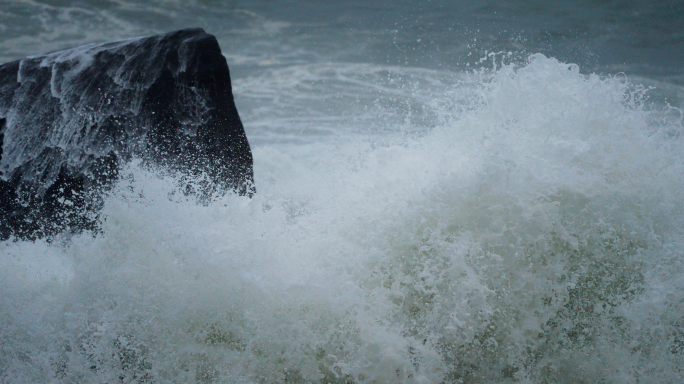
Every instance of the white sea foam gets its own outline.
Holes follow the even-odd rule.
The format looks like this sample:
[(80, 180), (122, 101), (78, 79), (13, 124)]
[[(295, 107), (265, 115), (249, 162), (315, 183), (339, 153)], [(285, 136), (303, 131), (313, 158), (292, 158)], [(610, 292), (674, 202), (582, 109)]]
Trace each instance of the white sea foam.
[[(668, 383), (682, 381), (684, 361), (684, 222), (684, 167), (681, 117), (673, 110), (647, 110), (642, 106), (644, 91), (620, 77), (583, 76), (576, 67), (536, 54), (521, 68), (510, 65), (444, 86), (428, 103), (429, 81), (405, 97), (418, 98), (430, 122), (420, 131), (389, 127), (382, 139), (353, 128), (354, 119), (323, 123), (341, 129), (328, 139), (294, 144), (270, 137), (253, 146), (257, 194), (253, 199), (230, 195), (204, 207), (176, 190), (176, 182), (130, 166), (104, 208), (103, 235), (74, 237), (62, 244), (7, 242), (0, 245), (8, 257), (0, 270), (0, 379), (5, 382), (227, 382), (430, 383), (555, 382)], [(274, 86), (274, 76), (248, 79), (253, 95), (266, 95)], [(345, 72), (326, 64), (326, 68), (310, 68), (300, 79)], [(358, 89), (387, 96), (378, 77), (370, 76), (371, 89), (357, 82)], [(307, 80), (292, 86), (303, 98), (318, 91), (302, 86)], [(405, 123), (402, 113), (387, 120), (419, 128), (426, 120)], [(315, 107), (296, 116), (303, 121), (318, 114)], [(248, 128), (258, 113), (243, 113)], [(386, 68), (372, 68), (355, 74), (382, 73)], [(358, 109), (363, 120), (375, 113)]]

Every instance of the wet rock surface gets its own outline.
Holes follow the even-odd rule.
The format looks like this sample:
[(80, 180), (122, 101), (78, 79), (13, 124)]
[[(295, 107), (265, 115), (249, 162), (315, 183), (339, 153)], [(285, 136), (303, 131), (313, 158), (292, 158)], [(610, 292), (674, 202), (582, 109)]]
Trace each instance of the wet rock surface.
[(206, 181), (196, 193), (206, 198), (217, 193), (237, 193), (250, 196), (254, 193), (251, 151), (233, 99), (228, 65), (215, 38), (200, 29), (187, 29), (164, 34), (72, 48), (0, 65), (0, 240), (12, 237), (34, 239), (66, 231), (94, 230), (98, 225), (98, 211), (102, 204), (102, 195), (118, 178), (122, 166), (133, 159), (140, 159), (144, 165), (190, 178), (202, 176)]

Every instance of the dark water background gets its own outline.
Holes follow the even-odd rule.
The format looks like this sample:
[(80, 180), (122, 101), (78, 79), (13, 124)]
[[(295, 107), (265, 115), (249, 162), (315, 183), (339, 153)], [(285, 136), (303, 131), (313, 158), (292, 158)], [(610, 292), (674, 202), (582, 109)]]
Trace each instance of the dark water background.
[(660, 88), (653, 96), (679, 107), (684, 99), (681, 91), (669, 85), (683, 86), (684, 80), (684, 2), (677, 0), (655, 1), (487, 1), (327, 1), (256, 1), (158, 0), (139, 2), (125, 0), (91, 1), (23, 1), (5, 0), (0, 5), (0, 61), (4, 62), (35, 54), (84, 44), (158, 33), (189, 27), (201, 27), (218, 37), (226, 55), (241, 57), (229, 63), (236, 76), (248, 75), (254, 70), (295, 63), (336, 62), (368, 63), (461, 71), (481, 66), (480, 59), (490, 52), (514, 52), (514, 59), (522, 62), (528, 55), (539, 52), (562, 61), (578, 64), (583, 73), (625, 74), (646, 78), (642, 83)]
[(3, 51), (0, 57), (4, 61), (80, 44), (161, 32), (188, 27), (201, 27), (225, 40), (224, 50), (229, 54), (236, 50), (254, 55), (288, 55), (311, 61), (352, 61), (458, 70), (480, 58), (477, 54), (486, 51), (541, 52), (565, 62), (578, 63), (585, 72), (613, 73), (623, 71), (629, 74), (682, 83), (684, 52), (684, 2), (675, 0), (657, 1), (476, 1), (325, 1), (151, 1), (147, 2), (117, 1), (33, 1), (3, 1), (0, 5), (0, 39)]

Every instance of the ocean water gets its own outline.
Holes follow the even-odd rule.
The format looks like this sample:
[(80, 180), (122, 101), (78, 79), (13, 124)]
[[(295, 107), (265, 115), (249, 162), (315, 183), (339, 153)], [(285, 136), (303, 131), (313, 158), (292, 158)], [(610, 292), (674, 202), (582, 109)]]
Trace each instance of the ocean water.
[(231, 70), (234, 94), (253, 152), (257, 194), (252, 198), (227, 194), (204, 206), (176, 190), (177, 182), (131, 163), (106, 201), (101, 233), (59, 237), (54, 242), (9, 240), (0, 244), (0, 383), (684, 383), (684, 66), (684, 13), (681, 2), (506, 2), (363, 2), (158, 0), (142, 3), (131, 1), (16, 0), (0, 3), (0, 62), (87, 43), (163, 32), (186, 27), (203, 27), (218, 38)]

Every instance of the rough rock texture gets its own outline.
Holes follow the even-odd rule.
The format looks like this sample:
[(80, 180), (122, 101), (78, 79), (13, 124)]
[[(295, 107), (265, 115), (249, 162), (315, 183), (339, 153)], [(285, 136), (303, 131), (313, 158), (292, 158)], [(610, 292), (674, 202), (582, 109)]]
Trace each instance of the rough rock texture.
[(83, 46), (0, 65), (0, 241), (12, 236), (29, 239), (51, 235), (64, 230), (78, 231), (97, 227), (98, 200), (91, 198), (94, 191), (101, 192), (116, 180), (122, 164), (134, 158), (142, 159), (144, 164), (191, 176), (203, 175), (211, 181), (201, 193), (206, 195), (231, 191), (246, 195), (254, 194), (251, 151), (233, 99), (228, 67), (215, 38), (200, 29), (187, 29), (161, 35)]

